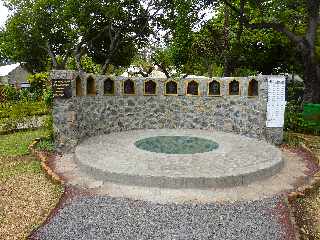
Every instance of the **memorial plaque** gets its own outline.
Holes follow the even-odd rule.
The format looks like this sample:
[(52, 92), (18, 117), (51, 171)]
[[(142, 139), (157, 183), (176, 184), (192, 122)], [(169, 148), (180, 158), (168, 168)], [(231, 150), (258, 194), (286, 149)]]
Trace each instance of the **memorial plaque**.
[(124, 94), (128, 94), (131, 95), (135, 94), (135, 85), (133, 81), (129, 79), (128, 81), (127, 79), (124, 83)]
[(113, 95), (115, 91), (113, 90), (115, 89), (114, 85), (114, 81), (110, 79), (108, 79), (104, 81), (104, 94), (111, 95)]
[(229, 85), (229, 95), (240, 95), (240, 91), (239, 82), (235, 80), (234, 80), (230, 82)]
[(148, 95), (155, 95), (156, 93), (156, 83), (150, 80), (148, 81), (146, 81), (145, 84), (145, 94)]
[(187, 88), (187, 95), (197, 95), (195, 96), (199, 95), (199, 85), (196, 81), (192, 81), (188, 83)]
[(285, 77), (283, 76), (271, 76), (273, 77), (268, 77), (268, 93), (267, 114), (267, 127), (283, 127), (284, 123), (284, 116), (286, 104), (285, 97)]
[(213, 81), (209, 83), (209, 95), (218, 96), (220, 95), (220, 83), (217, 81), (213, 80)]
[(72, 97), (72, 93), (71, 80), (69, 79), (54, 79), (52, 83), (53, 94), (55, 98), (70, 98)]
[(165, 86), (166, 90), (166, 94), (170, 95), (174, 95), (178, 94), (177, 89), (177, 83), (173, 81), (168, 81), (170, 82), (167, 82)]

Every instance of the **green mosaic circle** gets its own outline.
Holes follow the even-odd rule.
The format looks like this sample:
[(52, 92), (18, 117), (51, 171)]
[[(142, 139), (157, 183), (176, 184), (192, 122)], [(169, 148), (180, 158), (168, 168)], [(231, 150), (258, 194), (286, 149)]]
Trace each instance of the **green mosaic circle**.
[(210, 140), (196, 137), (182, 136), (158, 136), (156, 137), (152, 137), (143, 139), (134, 143), (136, 147), (144, 150), (157, 153), (176, 154), (191, 154), (209, 152), (213, 150), (218, 148), (218, 143)]

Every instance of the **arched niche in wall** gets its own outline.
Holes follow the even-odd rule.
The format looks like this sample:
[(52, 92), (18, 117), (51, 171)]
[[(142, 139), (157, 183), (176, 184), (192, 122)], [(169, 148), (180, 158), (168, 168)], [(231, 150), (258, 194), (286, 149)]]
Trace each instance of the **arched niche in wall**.
[(198, 96), (200, 95), (199, 91), (200, 93), (199, 88), (199, 83), (197, 81), (193, 80), (192, 80), (188, 82), (187, 81), (186, 95), (191, 96)]
[(85, 95), (83, 93), (82, 81), (80, 77), (78, 75), (76, 78), (76, 96), (81, 96)]
[(151, 80), (146, 80), (144, 83), (144, 95), (156, 95), (157, 91), (157, 83), (155, 81)]
[(257, 80), (253, 79), (251, 80), (250, 80), (248, 88), (248, 95), (249, 97), (253, 97), (258, 96), (259, 92), (259, 85)]
[(229, 95), (240, 95), (240, 85), (239, 81), (238, 81), (234, 79), (234, 81), (233, 79), (230, 83), (229, 81)]
[(214, 80), (210, 82), (209, 81), (208, 88), (208, 96), (221, 96), (221, 83), (219, 81), (215, 80)]
[(165, 85), (165, 95), (178, 95), (178, 84), (177, 82), (173, 80), (170, 80), (166, 82)]
[(96, 94), (96, 83), (95, 79), (91, 76), (90, 75), (87, 79), (87, 95), (91, 96), (95, 96)]
[(114, 95), (115, 93), (115, 84), (113, 80), (109, 78), (105, 80), (104, 83), (104, 95)]
[(135, 86), (135, 82), (133, 80), (129, 79), (128, 79), (124, 81), (123, 84), (123, 91), (124, 95), (134, 95), (136, 93)]

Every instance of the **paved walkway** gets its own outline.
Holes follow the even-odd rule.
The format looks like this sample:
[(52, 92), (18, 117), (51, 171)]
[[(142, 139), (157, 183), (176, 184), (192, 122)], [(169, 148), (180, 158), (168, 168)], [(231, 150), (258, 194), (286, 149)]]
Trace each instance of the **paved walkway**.
[(291, 230), (286, 228), (288, 225), (283, 224), (283, 219), (287, 218), (282, 209), (282, 201), (278, 198), (274, 198), (251, 202), (227, 204), (158, 204), (149, 202), (107, 197), (84, 197), (73, 201), (60, 210), (50, 223), (41, 228), (34, 237), (35, 239), (48, 240), (82, 240), (98, 240), (102, 239), (131, 240), (135, 239), (144, 240), (150, 239), (173, 240), (184, 240), (205, 239), (210, 240), (217, 239), (219, 240), (228, 239), (241, 240), (239, 239), (269, 240), (294, 239)]

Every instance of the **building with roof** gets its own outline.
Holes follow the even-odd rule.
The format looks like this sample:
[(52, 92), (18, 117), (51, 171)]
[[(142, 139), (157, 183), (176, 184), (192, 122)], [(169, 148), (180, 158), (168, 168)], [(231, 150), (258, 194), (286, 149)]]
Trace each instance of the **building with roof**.
[(28, 88), (30, 85), (27, 80), (29, 74), (28, 70), (24, 67), (24, 65), (20, 63), (15, 63), (17, 64), (13, 64), (2, 66), (0, 66), (0, 86), (6, 85), (10, 85), (13, 86), (18, 89), (23, 88)]

